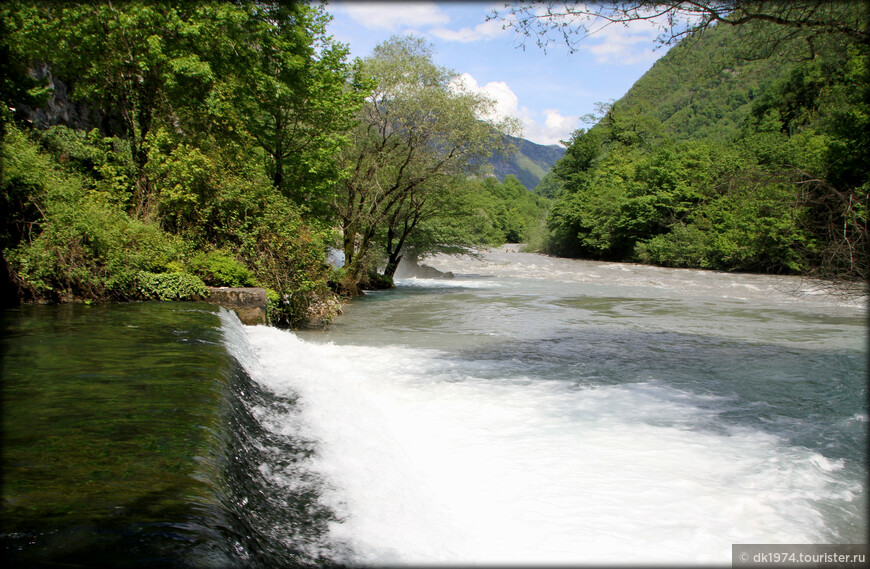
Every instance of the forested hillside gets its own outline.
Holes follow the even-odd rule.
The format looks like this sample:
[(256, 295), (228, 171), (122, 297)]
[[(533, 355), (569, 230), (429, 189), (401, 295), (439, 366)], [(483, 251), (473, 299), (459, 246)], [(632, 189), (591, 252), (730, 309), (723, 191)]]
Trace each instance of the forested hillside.
[(504, 181), (507, 175), (514, 175), (527, 190), (534, 190), (553, 166), (565, 153), (564, 147), (556, 145), (541, 145), (525, 139), (511, 136), (507, 136), (507, 140), (516, 148), (516, 153), (510, 156), (496, 156), (491, 161), (494, 168), (494, 174), (500, 181)]
[[(597, 259), (644, 262), (669, 266), (772, 273), (790, 273), (861, 282), (868, 276), (867, 210), (870, 167), (867, 44), (837, 33), (790, 32), (787, 38), (777, 34), (776, 23), (759, 22), (742, 26), (715, 25), (685, 38), (654, 65), (619, 102), (601, 105), (601, 117), (592, 129), (575, 131), (568, 150), (541, 188), (559, 195), (549, 217), (548, 252)], [(864, 10), (867, 6), (835, 4), (837, 10)]]
[[(30, 1), (0, 6), (2, 161), (0, 195), (3, 302), (60, 302), (198, 298), (209, 286), (262, 286), (268, 290), (270, 322), (291, 325), (326, 319), (337, 311), (339, 295), (356, 295), (365, 287), (390, 286), (392, 272), (406, 250), (419, 257), (437, 251), (457, 252), (520, 238), (541, 221), (543, 200), (516, 191), (516, 179), (485, 181), (490, 156), (505, 148), (514, 123), (477, 120), (491, 102), (479, 94), (450, 87), (456, 73), (434, 65), (432, 49), (420, 39), (404, 37), (381, 43), (366, 59), (348, 60), (348, 48), (326, 36), (327, 11), (309, 2), (160, 3), (143, 1), (110, 3)], [(336, 271), (325, 262), (329, 248), (343, 248), (348, 265)]]
[(731, 142), (739, 137), (746, 117), (752, 109), (754, 103), (771, 85), (787, 76), (797, 64), (795, 58), (787, 56), (765, 57), (761, 54), (753, 54), (745, 36), (750, 33), (745, 29), (716, 26), (695, 37), (690, 37), (672, 49), (639, 80), (631, 88), (612, 110), (618, 114), (637, 115), (639, 123), (646, 122), (636, 128), (647, 128), (643, 136), (658, 136), (680, 141), (695, 139), (708, 139), (720, 142)]

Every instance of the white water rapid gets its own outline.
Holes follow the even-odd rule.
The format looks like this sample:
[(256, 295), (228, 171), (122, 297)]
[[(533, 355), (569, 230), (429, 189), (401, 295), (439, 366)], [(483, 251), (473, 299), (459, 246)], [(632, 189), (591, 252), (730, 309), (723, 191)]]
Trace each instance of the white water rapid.
[[(296, 407), (258, 410), (265, 428), (315, 442), (316, 452), (300, 468), (317, 475), (319, 499), (337, 515), (324, 540), (335, 561), (378, 565), (393, 564), (731, 564), (731, 543), (858, 543), (866, 531), (865, 480), (867, 338), (864, 303), (831, 296), (800, 280), (555, 259), (501, 249), (479, 259), (439, 257), (426, 263), (457, 275), (449, 280), (404, 279), (395, 290), (374, 293), (353, 303), (329, 330), (293, 333), (263, 326), (242, 327), (224, 316), (229, 347), (255, 381), (277, 394), (298, 397)], [(302, 484), (296, 471), (261, 466), (279, 484)]]

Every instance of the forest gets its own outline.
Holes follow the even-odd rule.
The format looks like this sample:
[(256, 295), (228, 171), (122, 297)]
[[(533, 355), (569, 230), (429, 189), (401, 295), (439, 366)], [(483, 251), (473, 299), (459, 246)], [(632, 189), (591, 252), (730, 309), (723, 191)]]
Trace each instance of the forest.
[[(868, 200), (870, 163), (866, 16), (861, 5), (814, 0), (757, 14), (750, 3), (699, 3), (707, 20), (671, 34), (674, 45), (619, 101), (603, 102), (566, 144), (566, 152), (532, 192), (523, 185), (544, 171), (521, 151), (521, 176), (493, 176), (522, 145), (516, 119), (491, 119), (494, 101), (463, 87), (455, 71), (437, 66), (431, 46), (415, 36), (392, 37), (364, 58), (350, 60), (348, 47), (326, 35), (329, 13), (324, 5), (292, 1), (67, 3), (31, 0), (0, 6), (0, 137), (0, 242), (3, 303), (197, 299), (211, 286), (261, 286), (268, 290), (270, 322), (288, 327), (328, 319), (339, 311), (341, 299), (390, 285), (401, 258), (441, 253), (459, 254), (506, 242), (527, 242), (531, 249), (562, 256), (730, 271), (805, 275), (835, 282), (861, 284), (868, 278)], [(326, 262), (329, 250), (343, 251), (345, 265), (337, 269)], [(662, 2), (667, 11), (686, 9), (681, 2)], [(572, 28), (557, 28), (571, 40)], [(628, 20), (641, 16), (625, 8)]]
[(545, 250), (551, 254), (605, 260), (638, 262), (666, 266), (777, 274), (798, 274), (861, 287), (868, 277), (868, 197), (870, 178), (868, 43), (866, 33), (843, 33), (818, 26), (790, 27), (773, 19), (824, 17), (850, 31), (866, 29), (866, 5), (820, 1), (782, 4), (782, 12), (738, 26), (719, 21), (685, 35), (620, 100), (600, 103), (597, 115), (587, 117), (592, 127), (574, 132), (565, 156), (536, 190), (556, 199), (548, 218)]
[[(516, 134), (516, 124), (481, 120), (492, 101), (457, 87), (455, 72), (436, 66), (431, 48), (420, 39), (405, 37), (382, 42), (368, 58), (349, 60), (348, 47), (332, 40), (324, 30), (330, 16), (322, 5), (277, 0), (270, 2), (149, 2), (89, 3), (15, 2), (0, 7), (2, 150), (0, 178), (4, 303), (199, 299), (209, 286), (262, 286), (268, 290), (270, 322), (290, 327), (328, 319), (338, 311), (340, 298), (360, 294), (363, 289), (390, 286), (397, 263), (407, 251), (419, 256), (439, 251), (457, 253), (510, 240), (524, 240), (541, 224), (547, 200), (527, 191), (515, 177), (493, 179), (489, 159), (515, 151), (508, 135)], [(337, 270), (325, 261), (330, 248), (343, 250), (347, 264)]]

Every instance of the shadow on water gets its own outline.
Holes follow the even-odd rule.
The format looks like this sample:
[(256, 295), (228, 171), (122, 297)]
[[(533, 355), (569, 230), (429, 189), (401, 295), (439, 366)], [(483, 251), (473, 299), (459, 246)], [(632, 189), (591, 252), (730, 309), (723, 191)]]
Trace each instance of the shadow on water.
[(229, 402), (228, 433), (221, 470), (225, 473), (227, 494), (221, 501), (229, 506), (235, 533), (246, 538), (242, 544), (246, 551), (243, 559), (245, 567), (297, 567), (336, 566), (330, 559), (336, 555), (335, 547), (327, 543), (328, 524), (337, 520), (335, 514), (321, 502), (320, 492), (325, 482), (307, 468), (306, 461), (315, 453), (315, 443), (292, 433), (277, 432), (264, 428), (264, 414), (278, 411), (286, 415), (295, 413), (297, 397), (280, 396), (258, 387), (234, 359), (233, 366), (236, 379)]
[(98, 306), (22, 306), (2, 312), (2, 512), (0, 516), (0, 547), (5, 567), (166, 567), (203, 568), (329, 566), (318, 542), (333, 514), (318, 504), (317, 480), (306, 481), (304, 471), (297, 469), (300, 485), (278, 486), (260, 470), (265, 462), (288, 470), (311, 453), (311, 443), (265, 432), (255, 415), (258, 406), (293, 405), (293, 400), (281, 400), (259, 391), (223, 346), (216, 306), (170, 302)]

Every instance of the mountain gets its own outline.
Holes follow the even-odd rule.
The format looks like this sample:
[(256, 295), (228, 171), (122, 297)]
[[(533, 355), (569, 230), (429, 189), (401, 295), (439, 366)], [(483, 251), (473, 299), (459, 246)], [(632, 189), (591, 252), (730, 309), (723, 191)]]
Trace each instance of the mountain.
[(745, 31), (724, 26), (715, 26), (702, 34), (688, 39), (673, 48), (647, 71), (616, 104), (623, 119), (633, 116), (642, 123), (647, 135), (662, 136), (678, 141), (706, 139), (721, 142), (732, 141), (740, 136), (744, 121), (757, 101), (771, 86), (789, 76), (796, 67), (799, 54), (791, 58), (776, 56), (767, 57), (753, 56), (746, 53), (756, 45), (745, 38)]
[(499, 157), (491, 160), (496, 178), (502, 183), (506, 176), (511, 174), (517, 177), (522, 184), (530, 191), (534, 189), (552, 167), (565, 154), (565, 148), (558, 145), (542, 145), (520, 138), (508, 136), (509, 141), (517, 148), (517, 154), (507, 159)]

